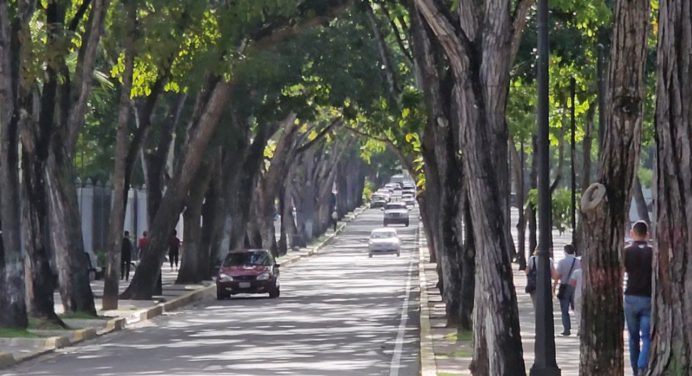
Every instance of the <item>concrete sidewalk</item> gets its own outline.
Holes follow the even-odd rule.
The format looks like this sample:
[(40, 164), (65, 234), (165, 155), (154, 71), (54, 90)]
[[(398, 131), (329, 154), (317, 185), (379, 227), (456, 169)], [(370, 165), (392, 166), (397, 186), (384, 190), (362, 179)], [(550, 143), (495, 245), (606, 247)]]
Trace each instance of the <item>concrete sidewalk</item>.
[[(436, 286), (438, 279), (435, 263), (430, 263), (427, 245), (422, 245), (420, 252), (421, 272), (424, 272), (425, 278), (420, 280), (425, 283), (421, 288), (421, 296), (426, 295), (426, 298), (421, 297), (421, 304), (427, 300), (430, 328), (429, 340), (432, 346), (434, 360), (433, 369), (422, 375), (472, 375), (468, 369), (473, 356), (473, 347), (471, 333), (458, 335), (456, 328), (446, 328), (445, 305)], [(514, 270), (514, 282), (517, 293), (524, 357), (527, 373), (533, 363), (534, 356), (535, 324), (534, 312), (530, 297), (524, 291), (526, 283), (526, 278), (523, 272)], [(578, 375), (579, 361), (579, 338), (575, 335), (567, 337), (558, 336), (562, 329), (559, 304), (554, 298), (554, 316), (555, 324), (557, 361), (563, 375)], [(573, 319), (573, 334), (575, 324)]]
[[(421, 336), (422, 376), (453, 375), (472, 375), (468, 369), (472, 358), (473, 350), (470, 334), (458, 338), (457, 331), (446, 327), (445, 305), (436, 286), (438, 279), (436, 264), (431, 263), (424, 237), (420, 245), (421, 304), (428, 303), (421, 307)], [(558, 300), (553, 296), (553, 314), (557, 364), (563, 376), (579, 375), (580, 341), (576, 335), (578, 326), (574, 317), (574, 312), (570, 312), (572, 329), (572, 335), (567, 337), (559, 336), (562, 331), (561, 313)], [(535, 326), (535, 313), (529, 294), (525, 293), (526, 277), (524, 271), (518, 271), (518, 264), (513, 264), (513, 278), (517, 297), (525, 365), (528, 374), (534, 360)], [(561, 260), (564, 256), (563, 249), (565, 244), (571, 242), (571, 232), (560, 233), (553, 230), (554, 260)], [(626, 330), (623, 333), (625, 348), (625, 372), (629, 374), (628, 336)], [(427, 357), (431, 359), (426, 363), (423, 345), (431, 348)], [(517, 211), (513, 208), (513, 224), (516, 223)], [(512, 226), (514, 239), (516, 239), (516, 227)], [(427, 321), (429, 328), (423, 328)], [(426, 339), (423, 333), (429, 333)], [(422, 320), (427, 315), (430, 319)]]
[[(163, 295), (154, 296), (152, 300), (120, 300), (118, 310), (102, 311), (103, 280), (91, 282), (99, 318), (90, 319), (76, 318), (64, 318), (65, 323), (69, 325), (70, 330), (29, 330), (35, 337), (26, 338), (22, 337), (4, 338), (0, 336), (0, 368), (4, 368), (55, 350), (116, 331), (121, 330), (138, 323), (202, 300), (215, 299), (216, 288), (213, 281), (205, 281), (201, 284), (179, 285), (174, 283), (178, 272), (170, 268), (168, 264), (164, 264), (162, 269)], [(307, 247), (289, 251), (287, 255), (278, 258), (277, 262), (283, 265), (294, 263), (317, 252), (344, 229), (347, 223), (356, 218), (366, 208), (362, 207), (347, 215), (339, 222), (336, 233), (330, 229), (321, 237), (312, 241)], [(61, 314), (63, 310), (59, 294), (55, 293), (56, 313)], [(126, 281), (121, 281), (120, 292), (127, 287)]]

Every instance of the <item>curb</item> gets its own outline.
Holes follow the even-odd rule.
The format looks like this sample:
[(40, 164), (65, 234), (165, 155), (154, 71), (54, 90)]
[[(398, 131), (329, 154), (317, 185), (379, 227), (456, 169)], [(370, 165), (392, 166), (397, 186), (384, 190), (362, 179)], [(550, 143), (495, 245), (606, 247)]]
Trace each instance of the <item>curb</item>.
[(8, 367), (13, 365), (17, 362), (16, 361), (13, 355), (9, 353), (0, 352), (0, 368), (3, 368)]
[[(217, 287), (213, 284), (211, 285), (197, 288), (171, 300), (142, 310), (134, 314), (134, 319), (128, 322), (127, 317), (119, 317), (108, 320), (105, 327), (100, 330), (92, 327), (74, 330), (63, 336), (55, 336), (46, 338), (40, 350), (32, 354), (17, 358), (11, 353), (0, 352), (0, 369), (12, 367), (24, 361), (29, 360), (53, 351), (114, 332), (122, 330), (129, 324), (133, 324), (159, 316), (166, 312), (172, 311), (208, 297), (213, 297)], [(282, 262), (282, 264), (292, 264), (304, 258), (314, 255), (330, 241), (344, 230), (347, 224), (359, 216), (368, 207), (362, 206), (347, 214), (335, 232), (313, 247), (305, 255), (297, 255)]]
[(420, 322), (420, 356), (421, 360), (420, 365), (421, 366), (420, 373), (421, 376), (437, 376), (437, 368), (433, 346), (432, 331), (430, 319), (430, 314), (429, 301), (427, 289), (427, 282), (425, 274), (425, 269), (426, 255), (422, 243), (422, 238), (420, 234), (422, 230), (422, 223), (419, 228), (419, 276), (420, 294), (419, 298), (420, 312), (419, 320)]

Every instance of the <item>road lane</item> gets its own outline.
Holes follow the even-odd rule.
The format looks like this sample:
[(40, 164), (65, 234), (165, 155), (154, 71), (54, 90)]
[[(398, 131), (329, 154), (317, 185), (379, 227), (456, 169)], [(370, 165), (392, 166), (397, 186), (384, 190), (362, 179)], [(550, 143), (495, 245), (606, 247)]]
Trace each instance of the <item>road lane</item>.
[(205, 302), (181, 311), (171, 313), (142, 324), (138, 327), (71, 347), (0, 372), (4, 375), (210, 375), (390, 375), (412, 376), (418, 374), (418, 309), (416, 229), (417, 211), (412, 212), (411, 228), (397, 227), (402, 239), (402, 256), (382, 255), (367, 258), (367, 240), (370, 230), (381, 225), (382, 211), (369, 209), (354, 221), (319, 254), (283, 268), (281, 278), (281, 298), (274, 300), (263, 297), (237, 296), (230, 300)]

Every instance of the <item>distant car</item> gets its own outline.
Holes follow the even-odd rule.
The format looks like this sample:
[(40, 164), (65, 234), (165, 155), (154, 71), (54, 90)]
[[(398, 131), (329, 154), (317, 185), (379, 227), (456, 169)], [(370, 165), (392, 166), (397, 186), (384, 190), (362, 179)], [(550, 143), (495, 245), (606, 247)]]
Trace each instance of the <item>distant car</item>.
[(270, 298), (278, 298), (280, 295), (279, 272), (279, 266), (269, 251), (265, 249), (244, 249), (229, 252), (218, 271), (216, 280), (217, 292), (217, 299), (221, 300), (235, 294), (242, 293), (246, 293), (259, 294), (268, 293)]
[(416, 201), (415, 197), (411, 196), (404, 196), (403, 198), (403, 202), (408, 206), (413, 207), (416, 205)]
[(368, 245), (369, 253), (369, 257), (371, 257), (375, 254), (396, 254), (398, 258), (400, 255), (400, 241), (396, 230), (387, 228), (383, 228), (379, 229), (376, 229), (371, 232)]
[(384, 208), (383, 226), (386, 227), (390, 224), (402, 224), (408, 227), (409, 225), (409, 211), (404, 202), (397, 202), (389, 202)]
[(371, 208), (380, 208), (384, 207), (387, 203), (387, 202), (384, 198), (380, 197), (374, 197), (371, 202), (370, 205)]

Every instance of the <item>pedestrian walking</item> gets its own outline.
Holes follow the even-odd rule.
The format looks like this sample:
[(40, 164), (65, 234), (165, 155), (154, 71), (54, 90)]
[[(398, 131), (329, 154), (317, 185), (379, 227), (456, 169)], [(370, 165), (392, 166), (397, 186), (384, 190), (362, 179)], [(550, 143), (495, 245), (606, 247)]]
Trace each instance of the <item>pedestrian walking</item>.
[(121, 280), (123, 279), (129, 281), (130, 266), (132, 258), (132, 243), (129, 238), (130, 235), (128, 231), (125, 231), (121, 246)]
[(335, 233), (337, 229), (338, 219), (338, 214), (336, 210), (335, 210), (331, 213), (331, 217), (333, 225), (333, 230)]
[(138, 241), (138, 257), (141, 261), (143, 251), (145, 250), (149, 243), (148, 233), (147, 231), (143, 231), (142, 236)]
[(627, 327), (629, 334), (629, 346), (631, 367), (635, 376), (642, 375), (647, 366), (650, 341), (651, 319), (652, 273), (652, 267), (653, 251), (648, 242), (648, 225), (643, 221), (638, 221), (633, 226), (631, 230), (632, 243), (627, 246), (624, 251), (625, 270), (627, 274), (627, 283), (624, 295), (624, 308)]
[[(527, 285), (524, 292), (531, 294), (530, 295), (534, 309), (535, 311), (536, 305), (536, 301), (535, 294), (537, 279), (537, 247), (529, 258), (525, 272), (527, 275)], [(550, 272), (551, 278), (555, 278), (555, 271), (552, 259), (549, 262), (550, 268)]]
[(176, 270), (178, 269), (179, 257), (180, 240), (177, 236), (177, 231), (173, 229), (173, 233), (169, 241), (169, 262), (172, 271), (175, 265)]
[(563, 327), (563, 331), (560, 335), (567, 336), (571, 335), (571, 324), (569, 311), (572, 304), (573, 306), (574, 287), (569, 284), (573, 271), (581, 268), (581, 261), (575, 257), (575, 247), (571, 244), (566, 244), (564, 247), (565, 257), (559, 261), (556, 268), (555, 283), (559, 284), (558, 289), (557, 297), (560, 303), (561, 312)]

